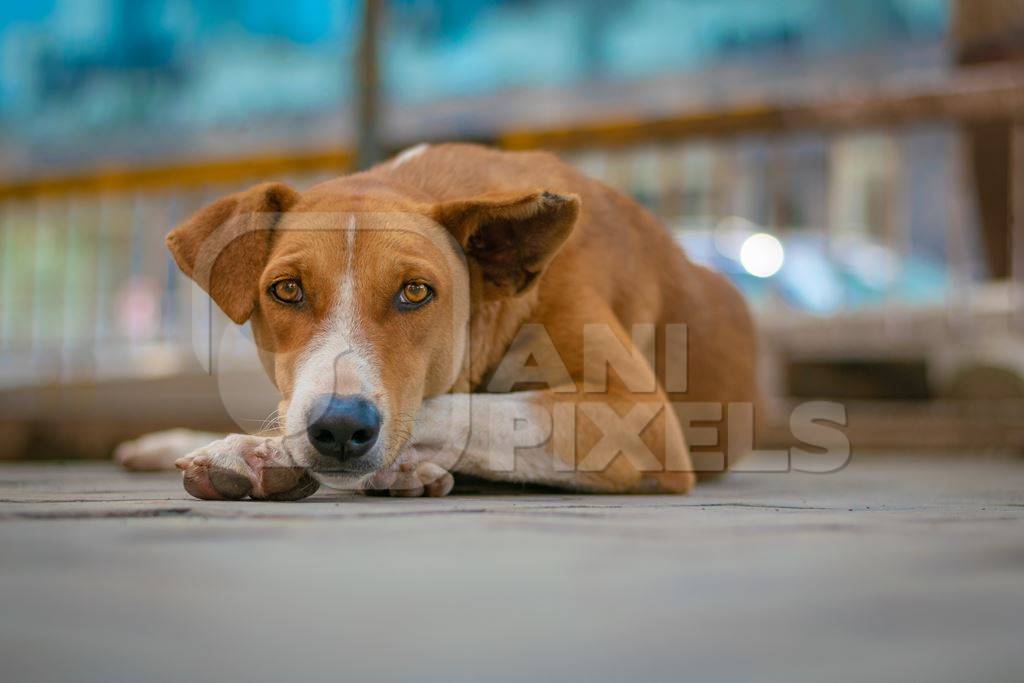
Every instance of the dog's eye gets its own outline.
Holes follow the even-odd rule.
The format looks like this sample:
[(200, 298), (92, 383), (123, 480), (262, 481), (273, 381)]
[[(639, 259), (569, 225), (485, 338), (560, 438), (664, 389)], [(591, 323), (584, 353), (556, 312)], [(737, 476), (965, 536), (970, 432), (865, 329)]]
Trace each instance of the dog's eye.
[(271, 285), (270, 290), (271, 295), (280, 302), (288, 304), (295, 304), (300, 303), (303, 299), (303, 292), (301, 286), (297, 280), (291, 279), (285, 279), (278, 281)]
[(405, 284), (399, 294), (399, 303), (406, 307), (417, 307), (424, 304), (431, 299), (433, 295), (433, 291), (430, 286), (422, 282), (413, 281)]

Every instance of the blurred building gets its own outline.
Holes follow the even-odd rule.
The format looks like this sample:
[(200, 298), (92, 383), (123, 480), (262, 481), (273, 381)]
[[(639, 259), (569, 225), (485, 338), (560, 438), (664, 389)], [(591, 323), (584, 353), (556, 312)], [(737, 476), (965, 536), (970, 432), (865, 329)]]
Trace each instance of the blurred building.
[[(0, 8), (0, 119), (3, 147), (0, 170), (6, 178), (44, 170), (88, 167), (99, 160), (238, 153), (270, 144), (292, 148), (350, 140), (343, 112), (351, 87), (349, 60), (354, 47), (360, 3), (355, 0), (298, 0), (284, 4), (249, 0), (211, 3), (194, 0), (26, 0)], [(927, 51), (942, 42), (949, 15), (945, 0), (726, 0), (395, 0), (390, 3), (385, 34), (384, 87), (393, 108), (516, 90), (630, 81), (733, 64), (807, 61), (898, 47), (903, 59), (919, 47), (918, 61), (944, 60), (941, 50)], [(471, 122), (448, 119), (449, 135), (492, 130), (505, 123), (477, 109)], [(429, 131), (436, 136), (444, 133), (443, 125)], [(400, 132), (414, 138), (415, 128)]]
[[(509, 148), (546, 147), (645, 204), (675, 231), (692, 256), (727, 273), (750, 298), (762, 329), (765, 387), (778, 404), (824, 396), (847, 402), (866, 444), (911, 443), (925, 434), (942, 444), (978, 438), (1023, 444), (1024, 231), (1019, 216), (1024, 138), (1024, 76), (1019, 67), (1024, 1), (1007, 0), (389, 0), (381, 39), (384, 147), (394, 149), (422, 140), (473, 139)], [(295, 0), (286, 4), (247, 0), (27, 0), (0, 10), (0, 436), (9, 433), (9, 452), (82, 438), (84, 425), (96, 428), (94, 454), (118, 437), (178, 424), (228, 429), (258, 427), (275, 402), (252, 387), (246, 335), (228, 332), (202, 295), (177, 273), (161, 245), (167, 228), (218, 194), (273, 176), (303, 186), (351, 168), (353, 62), (362, 11), (355, 0)]]

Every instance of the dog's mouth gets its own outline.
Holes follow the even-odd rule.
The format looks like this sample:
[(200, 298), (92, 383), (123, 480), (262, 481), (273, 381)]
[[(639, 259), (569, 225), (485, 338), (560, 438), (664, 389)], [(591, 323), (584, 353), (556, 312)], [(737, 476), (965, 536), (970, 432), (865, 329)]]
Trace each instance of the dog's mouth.
[(341, 491), (360, 491), (366, 489), (366, 482), (372, 478), (374, 474), (382, 469), (382, 464), (378, 460), (374, 463), (367, 462), (365, 465), (356, 467), (351, 464), (339, 465), (335, 463), (322, 463), (317, 461), (309, 469), (310, 474), (323, 485), (329, 488)]
[(378, 457), (376, 453), (369, 453), (361, 457), (340, 462), (334, 459), (321, 456), (314, 454), (308, 468), (312, 473), (326, 477), (343, 479), (350, 478), (361, 478), (372, 474), (383, 467), (383, 459)]

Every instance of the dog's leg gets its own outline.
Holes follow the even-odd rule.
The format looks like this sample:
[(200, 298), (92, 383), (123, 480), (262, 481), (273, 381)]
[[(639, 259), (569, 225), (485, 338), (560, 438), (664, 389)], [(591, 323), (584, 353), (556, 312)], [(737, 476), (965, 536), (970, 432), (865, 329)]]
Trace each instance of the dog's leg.
[[(536, 483), (583, 491), (613, 493), (686, 492), (694, 485), (695, 477), (681, 425), (648, 361), (609, 310), (600, 315), (597, 302), (590, 302), (586, 319), (561, 319), (560, 325), (521, 332), (487, 386), (496, 393), (448, 394), (424, 401), (402, 461), (430, 462), (445, 470), (501, 481)], [(550, 389), (517, 392), (511, 391), (518, 382), (547, 383)]]
[(223, 438), (225, 434), (221, 434), (183, 429), (172, 429), (147, 434), (133, 440), (122, 443), (114, 450), (114, 459), (126, 469), (140, 471), (174, 471), (176, 460), (216, 440)]
[(208, 500), (238, 500), (248, 496), (256, 500), (297, 500), (313, 494), (320, 484), (305, 470), (295, 465), (279, 437), (252, 436), (235, 434), (209, 444), (178, 460), (175, 465), (183, 471), (185, 489), (195, 497)]
[(542, 484), (595, 493), (680, 493), (688, 491), (695, 481), (681, 428), (661, 391), (641, 402), (622, 395), (557, 394), (548, 390), (502, 394), (443, 395), (426, 401), (409, 447), (414, 461), (429, 462), (445, 470), (500, 481)]

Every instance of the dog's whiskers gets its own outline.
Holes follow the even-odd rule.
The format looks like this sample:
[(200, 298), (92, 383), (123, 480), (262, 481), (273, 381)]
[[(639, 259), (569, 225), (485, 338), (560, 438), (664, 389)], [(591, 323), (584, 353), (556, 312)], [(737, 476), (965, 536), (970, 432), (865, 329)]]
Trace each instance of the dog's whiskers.
[(264, 419), (260, 429), (260, 432), (272, 431), (280, 429), (280, 413), (279, 409), (275, 409)]

